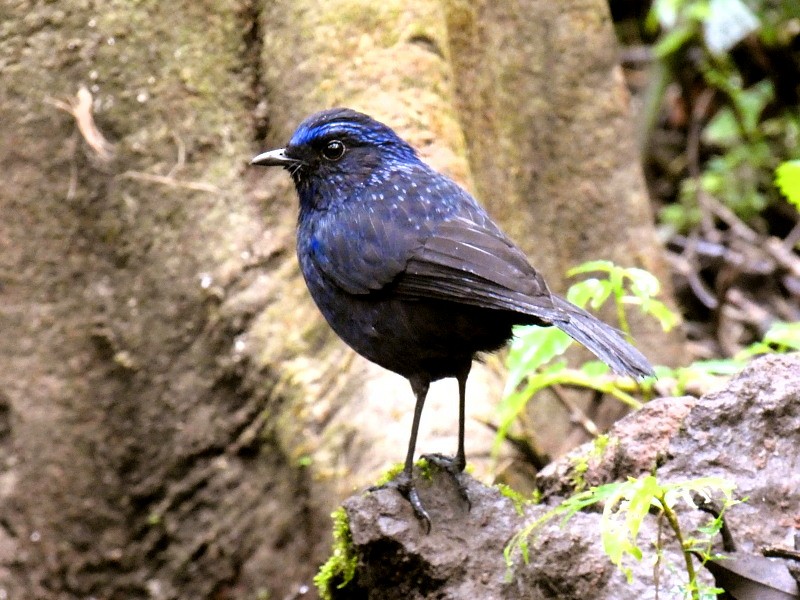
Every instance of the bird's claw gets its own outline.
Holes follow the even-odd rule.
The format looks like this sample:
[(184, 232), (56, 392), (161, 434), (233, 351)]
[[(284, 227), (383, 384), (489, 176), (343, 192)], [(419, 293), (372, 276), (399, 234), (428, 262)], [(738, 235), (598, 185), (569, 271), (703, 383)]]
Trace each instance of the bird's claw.
[(446, 456), (439, 453), (421, 455), (421, 458), (438, 467), (450, 475), (455, 484), (461, 498), (466, 504), (469, 510), (471, 510), (471, 502), (467, 493), (465, 484), (463, 483), (461, 475), (465, 467), (465, 461), (463, 458)]
[(404, 471), (395, 478), (381, 485), (375, 486), (371, 486), (368, 491), (373, 492), (382, 489), (395, 489), (409, 502), (414, 512), (416, 517), (421, 523), (425, 529), (426, 533), (430, 533), (431, 527), (431, 520), (429, 515), (422, 503), (412, 477)]
[(404, 495), (411, 505), (416, 517), (423, 525), (427, 534), (429, 534), (431, 529), (431, 522), (429, 514), (425, 509), (419, 497), (418, 492), (412, 481), (405, 492), (399, 488), (400, 493)]

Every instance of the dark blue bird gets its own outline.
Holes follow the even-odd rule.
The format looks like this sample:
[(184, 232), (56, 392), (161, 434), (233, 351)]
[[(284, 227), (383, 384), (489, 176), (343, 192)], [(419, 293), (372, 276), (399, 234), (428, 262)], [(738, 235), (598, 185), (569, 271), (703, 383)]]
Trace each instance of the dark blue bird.
[(469, 193), (421, 161), (414, 149), (387, 126), (351, 109), (338, 108), (315, 113), (300, 124), (286, 147), (257, 155), (250, 164), (286, 167), (294, 182), (299, 199), (297, 254), (310, 294), (334, 331), (360, 355), (407, 378), (417, 399), (404, 469), (394, 483), (429, 529), (431, 523), (414, 487), (412, 469), (419, 420), (430, 382), (454, 376), (459, 384), (459, 424), (457, 453), (451, 460), (437, 455), (432, 458), (458, 478), (466, 463), (464, 445), (464, 411), (466, 382), (475, 354), (500, 349), (510, 338), (515, 324), (555, 325), (592, 351), (618, 373), (639, 378), (654, 374), (648, 361), (613, 329), (582, 309), (551, 293), (540, 274)]

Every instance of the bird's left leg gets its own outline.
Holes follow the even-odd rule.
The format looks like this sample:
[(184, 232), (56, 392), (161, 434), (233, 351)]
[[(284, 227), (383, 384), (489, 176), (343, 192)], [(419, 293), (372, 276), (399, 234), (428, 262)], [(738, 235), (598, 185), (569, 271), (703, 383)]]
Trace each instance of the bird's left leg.
[(459, 389), (459, 411), (458, 434), (458, 445), (455, 457), (450, 457), (439, 454), (428, 454), (421, 456), (428, 461), (440, 467), (451, 475), (457, 486), (461, 498), (471, 507), (471, 503), (468, 496), (464, 485), (460, 476), (464, 470), (466, 465), (465, 442), (465, 429), (466, 383), (471, 367), (470, 361), (463, 370), (456, 375)]
[(414, 456), (418, 432), (422, 411), (430, 384), (430, 380), (426, 377), (413, 377), (409, 380), (416, 399), (412, 428), (406, 458), (402, 472), (393, 480), (382, 486), (372, 487), (370, 491), (386, 487), (396, 488), (410, 503), (416, 516), (423, 524), (428, 532), (430, 532), (431, 524), (430, 518), (421, 501), (413, 479)]

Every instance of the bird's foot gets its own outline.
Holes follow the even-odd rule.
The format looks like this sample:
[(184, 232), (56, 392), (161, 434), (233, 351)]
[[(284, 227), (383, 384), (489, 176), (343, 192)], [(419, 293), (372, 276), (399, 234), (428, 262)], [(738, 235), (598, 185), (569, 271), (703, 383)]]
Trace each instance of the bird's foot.
[(468, 510), (471, 509), (471, 502), (467, 493), (465, 484), (462, 480), (462, 474), (466, 466), (466, 462), (464, 458), (446, 456), (439, 453), (421, 455), (421, 458), (438, 467), (450, 475), (455, 484), (461, 499), (466, 503)]
[(430, 533), (431, 525), (431, 520), (429, 515), (422, 503), (412, 477), (411, 474), (405, 471), (401, 471), (395, 478), (381, 485), (373, 486), (367, 489), (372, 492), (382, 489), (395, 489), (409, 502), (417, 518), (422, 524), (425, 529), (426, 533)]

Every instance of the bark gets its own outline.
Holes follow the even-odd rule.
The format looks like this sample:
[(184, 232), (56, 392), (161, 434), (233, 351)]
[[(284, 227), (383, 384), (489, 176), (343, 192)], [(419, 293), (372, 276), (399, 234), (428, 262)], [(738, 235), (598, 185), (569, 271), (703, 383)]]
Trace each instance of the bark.
[[(0, 585), (10, 598), (177, 598), (252, 597), (261, 588), (280, 596), (308, 579), (327, 549), (307, 539), (326, 539), (328, 502), (311, 499), (309, 478), (282, 444), (275, 420), (302, 386), (287, 383), (277, 361), (291, 354), (302, 309), (273, 324), (276, 341), (255, 346), (249, 337), (270, 298), (300, 296), (301, 282), (281, 274), (292, 271), (291, 230), (265, 227), (259, 208), (242, 175), (253, 148), (256, 64), (251, 14), (238, 2), (102, 3), (78, 2), (4, 4), (0, 42), (3, 65), (1, 165), (3, 173), (0, 269), (3, 301), (0, 312), (3, 404)], [(81, 85), (91, 89), (96, 126), (114, 145), (114, 159), (103, 161), (78, 133), (75, 119), (52, 101), (73, 99)]]

